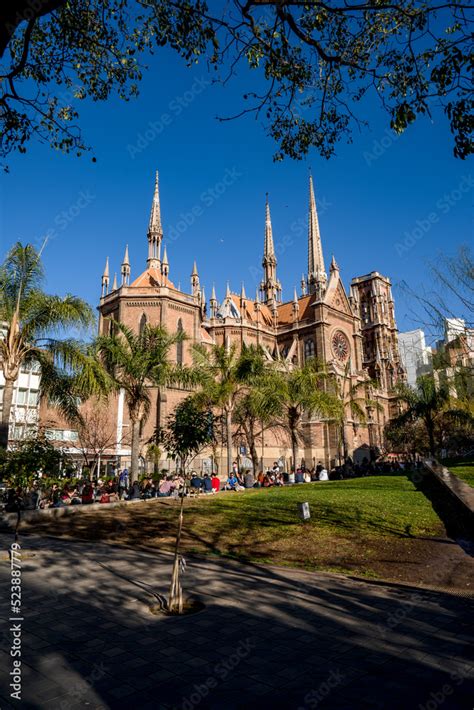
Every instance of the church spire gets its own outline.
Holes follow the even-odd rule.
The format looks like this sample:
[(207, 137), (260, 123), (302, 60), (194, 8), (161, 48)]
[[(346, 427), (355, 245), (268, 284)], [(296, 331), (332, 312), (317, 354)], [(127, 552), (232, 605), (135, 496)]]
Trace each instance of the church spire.
[(163, 233), (161, 219), (159, 192), (159, 186), (158, 171), (156, 171), (154, 194), (153, 199), (147, 235), (148, 241), (148, 255), (147, 264), (148, 268), (160, 268), (160, 253), (161, 241), (163, 237)]
[(102, 278), (102, 283), (101, 281), (102, 289), (102, 297), (103, 297), (108, 294), (109, 284), (109, 257), (107, 257)]
[(263, 279), (260, 286), (262, 294), (263, 301), (268, 303), (281, 301), (281, 285), (276, 277), (276, 270), (277, 260), (275, 254), (269, 203), (267, 192), (266, 199), (264, 252), (262, 264), (264, 270)]
[(197, 296), (200, 292), (200, 285), (198, 272), (197, 268), (196, 261), (194, 261), (193, 266), (191, 277), (192, 295)]
[(316, 293), (320, 296), (325, 291), (327, 280), (327, 275), (325, 270), (319, 226), (312, 176), (310, 174), (309, 183), (309, 208), (308, 251), (308, 271), (307, 280), (309, 293)]
[(124, 285), (128, 286), (130, 279), (130, 266), (128, 249), (128, 245), (126, 245), (123, 261), (121, 265), (122, 286)]
[(169, 273), (169, 265), (166, 245), (164, 248), (163, 257), (161, 265), (161, 272), (164, 277), (168, 277)]

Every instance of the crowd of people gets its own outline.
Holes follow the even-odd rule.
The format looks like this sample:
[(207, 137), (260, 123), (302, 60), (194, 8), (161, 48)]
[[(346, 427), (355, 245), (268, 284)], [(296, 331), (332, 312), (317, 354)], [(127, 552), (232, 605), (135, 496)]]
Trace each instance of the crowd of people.
[(410, 464), (402, 460), (373, 462), (366, 459), (360, 464), (355, 464), (349, 459), (345, 464), (335, 467), (328, 472), (327, 468), (320, 462), (311, 469), (304, 466), (298, 467), (295, 472), (285, 472), (276, 461), (271, 468), (259, 471), (256, 477), (250, 469), (240, 471), (237, 462), (233, 463), (231, 472), (223, 482), (216, 473), (205, 473), (200, 475), (194, 470), (187, 481), (180, 474), (164, 475), (158, 482), (150, 477), (143, 477), (140, 481), (130, 482), (128, 469), (124, 469), (114, 477), (105, 481), (77, 480), (68, 479), (63, 483), (45, 484), (44, 479), (38, 479), (27, 491), (11, 488), (6, 493), (5, 510), (57, 508), (72, 505), (104, 504), (126, 500), (141, 500), (160, 497), (178, 497), (182, 495), (212, 495), (224, 490), (237, 492), (253, 488), (265, 488), (358, 477), (362, 476), (390, 474), (401, 472)]

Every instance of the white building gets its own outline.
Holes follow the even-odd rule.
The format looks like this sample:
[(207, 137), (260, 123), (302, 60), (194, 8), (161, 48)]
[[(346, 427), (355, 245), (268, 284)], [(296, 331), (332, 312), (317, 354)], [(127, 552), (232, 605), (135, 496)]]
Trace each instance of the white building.
[(426, 374), (432, 371), (432, 348), (426, 345), (424, 332), (420, 329), (399, 333), (399, 346), (400, 356), (407, 373), (407, 381), (410, 386), (415, 386), (417, 379), (420, 375)]
[[(40, 372), (38, 363), (34, 363), (30, 366), (23, 366), (15, 382), (10, 422), (9, 437), (9, 441), (16, 442), (33, 436), (37, 432), (39, 417), (39, 404)], [(3, 373), (0, 368), (0, 412), (3, 406), (4, 378)]]
[(464, 320), (460, 318), (445, 318), (445, 344), (449, 343), (459, 336), (466, 332), (466, 325)]

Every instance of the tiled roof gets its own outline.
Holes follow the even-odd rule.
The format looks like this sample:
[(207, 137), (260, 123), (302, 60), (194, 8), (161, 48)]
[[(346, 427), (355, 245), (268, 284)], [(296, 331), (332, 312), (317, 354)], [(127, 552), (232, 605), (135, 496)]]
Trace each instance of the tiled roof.
[(159, 269), (153, 268), (149, 268), (134, 280), (130, 287), (133, 288), (158, 288), (163, 286), (175, 289), (174, 284), (166, 277), (162, 275)]
[[(299, 307), (298, 320), (304, 320), (312, 318), (312, 310), (311, 306), (312, 299), (312, 295), (308, 295), (299, 298), (298, 301)], [(281, 304), (278, 308), (278, 323), (280, 324), (293, 323), (293, 301), (292, 301)]]

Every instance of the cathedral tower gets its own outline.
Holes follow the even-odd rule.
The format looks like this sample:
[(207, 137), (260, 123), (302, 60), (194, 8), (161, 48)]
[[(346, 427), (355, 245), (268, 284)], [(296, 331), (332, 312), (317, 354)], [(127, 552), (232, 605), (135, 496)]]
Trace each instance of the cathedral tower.
[(308, 229), (308, 263), (307, 286), (309, 294), (315, 294), (318, 299), (322, 298), (326, 289), (327, 283), (327, 275), (325, 270), (316, 204), (315, 200), (312, 176), (309, 177), (309, 206)]

